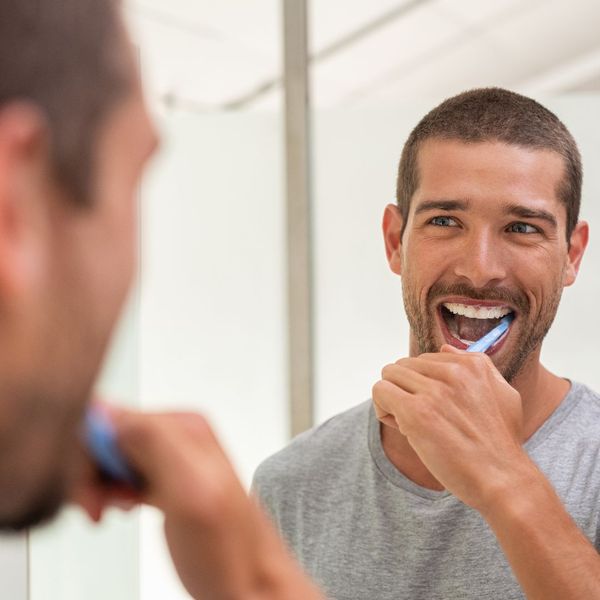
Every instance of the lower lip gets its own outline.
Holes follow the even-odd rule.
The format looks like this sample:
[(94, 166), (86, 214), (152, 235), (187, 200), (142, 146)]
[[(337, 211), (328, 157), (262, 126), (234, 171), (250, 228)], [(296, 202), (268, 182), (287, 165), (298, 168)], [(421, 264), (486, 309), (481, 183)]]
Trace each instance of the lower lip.
[[(469, 346), (461, 341), (461, 340), (453, 336), (450, 332), (444, 318), (443, 318), (440, 305), (437, 310), (437, 311), (441, 329), (447, 344), (462, 350), (466, 350)], [(506, 332), (502, 336), (500, 339), (485, 352), (488, 355), (492, 355), (498, 352), (504, 344), (506, 340), (514, 322), (513, 321)]]

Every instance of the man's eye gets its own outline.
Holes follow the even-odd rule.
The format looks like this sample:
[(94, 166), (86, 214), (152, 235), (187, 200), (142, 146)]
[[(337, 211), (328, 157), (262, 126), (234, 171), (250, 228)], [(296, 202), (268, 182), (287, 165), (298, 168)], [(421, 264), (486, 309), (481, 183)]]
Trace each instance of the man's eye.
[(509, 232), (523, 234), (539, 233), (539, 229), (527, 223), (518, 222), (510, 225), (508, 229)]
[(450, 227), (457, 226), (456, 222), (453, 218), (445, 216), (437, 216), (432, 218), (429, 223), (436, 226), (443, 227)]

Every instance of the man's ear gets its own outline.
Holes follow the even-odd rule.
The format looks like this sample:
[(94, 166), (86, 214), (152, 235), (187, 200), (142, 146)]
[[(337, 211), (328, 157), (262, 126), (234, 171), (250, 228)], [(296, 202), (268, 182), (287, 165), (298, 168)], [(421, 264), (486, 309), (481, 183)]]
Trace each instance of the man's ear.
[(48, 224), (43, 222), (45, 216), (42, 187), (47, 180), (47, 127), (45, 119), (36, 108), (27, 104), (16, 103), (0, 109), (0, 300), (5, 302), (15, 298), (26, 287), (30, 287), (40, 270), (42, 231), (46, 229)]
[(584, 221), (579, 221), (575, 227), (570, 238), (570, 246), (568, 251), (567, 266), (563, 283), (564, 286), (570, 286), (575, 282), (589, 238), (589, 227), (588, 223)]
[(403, 227), (403, 219), (397, 206), (393, 204), (390, 204), (385, 207), (382, 226), (387, 257), (390, 268), (396, 274), (401, 275), (402, 267), (402, 254), (401, 235)]

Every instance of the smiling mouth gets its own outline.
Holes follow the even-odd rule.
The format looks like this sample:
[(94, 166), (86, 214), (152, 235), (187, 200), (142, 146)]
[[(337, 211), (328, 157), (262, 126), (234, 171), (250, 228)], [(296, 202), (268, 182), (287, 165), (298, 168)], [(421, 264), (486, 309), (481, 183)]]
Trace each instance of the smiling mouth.
[[(473, 304), (464, 304), (457, 302), (442, 302), (437, 309), (441, 318), (442, 331), (447, 343), (461, 349), (466, 349), (474, 342), (481, 338), (498, 325), (503, 317), (510, 314), (514, 314), (514, 310), (506, 305), (489, 306)], [(511, 325), (505, 334), (486, 352), (490, 354), (498, 350), (508, 335), (512, 326), (512, 322)]]

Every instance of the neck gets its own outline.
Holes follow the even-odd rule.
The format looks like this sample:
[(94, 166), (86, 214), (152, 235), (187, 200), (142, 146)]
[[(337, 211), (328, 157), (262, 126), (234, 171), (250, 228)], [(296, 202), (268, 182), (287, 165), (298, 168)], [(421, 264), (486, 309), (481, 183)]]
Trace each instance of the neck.
[(548, 371), (540, 362), (540, 346), (531, 353), (523, 367), (514, 379), (511, 384), (521, 395), (523, 411), (523, 442), (528, 440), (550, 416), (563, 400), (570, 388), (570, 382)]
[[(547, 370), (540, 362), (540, 355), (541, 347), (537, 347), (529, 356), (518, 375), (510, 383), (521, 395), (523, 410), (523, 443), (534, 434), (556, 409), (570, 389), (570, 383)], [(382, 425), (380, 429), (383, 448), (387, 457), (397, 469), (414, 482), (424, 487), (436, 490), (442, 490), (443, 486), (435, 479), (423, 464), (408, 442), (407, 438), (395, 429)], [(410, 346), (410, 355), (415, 357), (419, 354), (416, 343), (411, 335)]]

